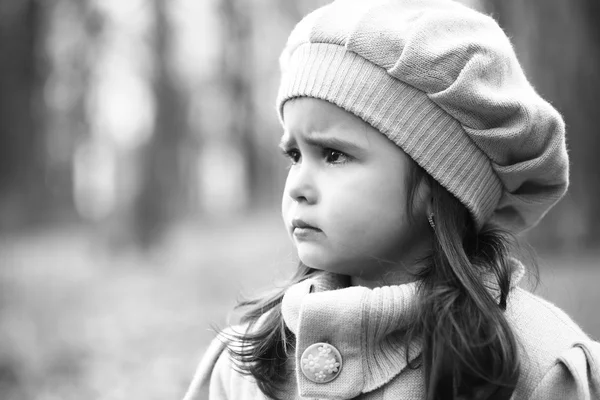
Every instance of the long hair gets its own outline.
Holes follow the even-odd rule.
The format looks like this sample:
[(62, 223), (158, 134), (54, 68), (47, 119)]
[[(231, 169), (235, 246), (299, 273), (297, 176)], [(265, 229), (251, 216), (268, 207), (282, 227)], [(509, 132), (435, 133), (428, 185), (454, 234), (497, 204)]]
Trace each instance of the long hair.
[(489, 225), (477, 233), (473, 220), (465, 206), (418, 166), (413, 169), (413, 191), (421, 181), (426, 180), (431, 189), (432, 207), (434, 222), (433, 250), (423, 269), (416, 273), (420, 288), (418, 318), (408, 335), (408, 342), (420, 336), (424, 342), (420, 363), (424, 369), (426, 393), (426, 400), (448, 399), (510, 399), (519, 379), (520, 366), (517, 341), (504, 315), (511, 286), (512, 263), (510, 259), (511, 251), (516, 250), (518, 244), (516, 238), (508, 232)]
[(300, 262), (294, 275), (284, 287), (264, 297), (239, 301), (236, 308), (245, 310), (240, 319), (245, 331), (223, 334), (223, 340), (229, 343), (228, 350), (237, 371), (245, 375), (253, 376), (259, 388), (264, 394), (273, 399), (279, 399), (278, 393), (284, 390), (284, 385), (291, 375), (291, 371), (287, 371), (286, 364), (295, 347), (295, 337), (285, 324), (281, 310), (281, 302), (286, 291), (289, 287), (308, 278), (317, 271), (304, 265)]
[[(511, 282), (511, 268), (510, 258), (511, 244), (515, 239), (507, 232), (488, 226), (477, 232), (470, 214), (462, 204), (414, 162), (408, 181), (409, 192), (407, 209), (412, 211), (419, 185), (424, 182), (430, 186), (435, 225), (431, 255), (425, 259), (421, 270), (412, 272), (419, 283), (419, 305), (417, 321), (407, 334), (407, 344), (413, 339), (422, 338), (422, 354), (411, 368), (423, 368), (427, 400), (450, 399), (509, 399), (517, 385), (520, 369), (517, 342), (503, 313), (506, 308)], [(301, 264), (287, 286), (269, 296), (240, 302), (237, 307), (245, 309), (241, 322), (249, 325), (245, 332), (229, 335), (229, 353), (239, 373), (253, 376), (262, 392), (270, 398), (277, 399), (291, 375), (286, 361), (294, 352), (295, 338), (282, 319), (281, 302), (287, 288), (309, 277), (316, 271)]]

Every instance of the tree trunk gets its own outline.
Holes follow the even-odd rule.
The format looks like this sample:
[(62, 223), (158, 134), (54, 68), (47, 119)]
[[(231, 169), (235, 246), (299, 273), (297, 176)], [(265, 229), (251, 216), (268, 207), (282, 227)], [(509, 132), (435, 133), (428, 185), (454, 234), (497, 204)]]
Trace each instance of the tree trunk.
[(229, 125), (231, 131), (227, 133), (231, 139), (233, 145), (241, 154), (244, 162), (248, 199), (247, 205), (252, 206), (261, 202), (262, 194), (265, 190), (265, 180), (261, 179), (266, 171), (261, 166), (261, 156), (255, 135), (255, 122), (256, 112), (253, 102), (253, 79), (255, 67), (253, 45), (253, 30), (250, 9), (251, 5), (246, 1), (234, 0), (221, 0), (221, 15), (223, 23), (222, 41), (223, 55), (222, 61), (223, 67), (221, 76), (231, 110), (226, 113), (226, 118), (230, 118)]
[(39, 31), (42, 8), (36, 0), (4, 0), (1, 8), (0, 19), (0, 117), (0, 230), (25, 224), (36, 222), (43, 217), (45, 196), (44, 177), (45, 156), (44, 151), (44, 140), (40, 127), (42, 78), (37, 68), (38, 64)]
[(153, 84), (156, 108), (154, 130), (152, 137), (145, 147), (142, 156), (142, 176), (141, 188), (137, 201), (134, 221), (137, 238), (142, 248), (148, 248), (159, 241), (168, 225), (173, 221), (182, 205), (182, 181), (180, 151), (186, 136), (186, 104), (174, 78), (169, 62), (172, 37), (171, 36), (172, 29), (168, 17), (167, 7), (169, 3), (162, 0), (153, 0), (156, 21), (154, 43), (154, 57), (155, 72)]

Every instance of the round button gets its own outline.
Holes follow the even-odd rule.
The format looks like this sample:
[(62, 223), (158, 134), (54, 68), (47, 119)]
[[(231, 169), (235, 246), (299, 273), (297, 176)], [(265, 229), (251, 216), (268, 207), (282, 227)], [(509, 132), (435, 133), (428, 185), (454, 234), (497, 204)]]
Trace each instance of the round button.
[(333, 346), (327, 343), (316, 343), (306, 348), (301, 357), (301, 370), (306, 378), (315, 383), (326, 383), (335, 379), (340, 373), (342, 366), (342, 358), (340, 352)]

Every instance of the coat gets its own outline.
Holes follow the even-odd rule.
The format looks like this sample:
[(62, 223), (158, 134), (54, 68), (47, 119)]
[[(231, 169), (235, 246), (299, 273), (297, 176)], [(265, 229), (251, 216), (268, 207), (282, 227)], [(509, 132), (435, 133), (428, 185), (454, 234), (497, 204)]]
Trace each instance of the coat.
[[(296, 335), (295, 381), (290, 383), (283, 400), (318, 399), (351, 399), (358, 398), (366, 400), (419, 399), (424, 398), (424, 380), (422, 369), (407, 368), (406, 347), (399, 332), (415, 315), (416, 283), (371, 289), (360, 287), (337, 288), (326, 273), (294, 285), (286, 292), (282, 304), (282, 312), (286, 324)], [(516, 400), (528, 400), (600, 399), (600, 344), (589, 337), (559, 308), (522, 288), (516, 286), (511, 289), (505, 314), (518, 342), (521, 370), (518, 383), (512, 398)], [(199, 365), (184, 400), (267, 400), (251, 376), (242, 375), (234, 369), (222, 339), (214, 338)], [(316, 359), (329, 346), (339, 356), (331, 356), (330, 370), (309, 371), (309, 358)], [(409, 361), (420, 355), (420, 345), (410, 346)], [(314, 357), (306, 355), (312, 348)]]

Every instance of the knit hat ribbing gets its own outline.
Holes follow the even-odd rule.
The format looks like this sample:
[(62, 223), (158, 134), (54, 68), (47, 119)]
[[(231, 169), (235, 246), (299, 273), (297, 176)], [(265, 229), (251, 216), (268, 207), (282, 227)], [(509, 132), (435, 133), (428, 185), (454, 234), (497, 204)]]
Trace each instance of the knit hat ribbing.
[(383, 1), (338, 0), (309, 14), (295, 28), (281, 57), (282, 77), (277, 103), (281, 121), (284, 102), (292, 98), (306, 96), (327, 100), (358, 116), (392, 140), (443, 186), (457, 197), (471, 212), (478, 228), (491, 219), (505, 228), (520, 231), (532, 227), (564, 193), (568, 184), (568, 163), (564, 135), (564, 124), (559, 114), (535, 92), (524, 76), (508, 38), (493, 19), (450, 0), (407, 0)]

